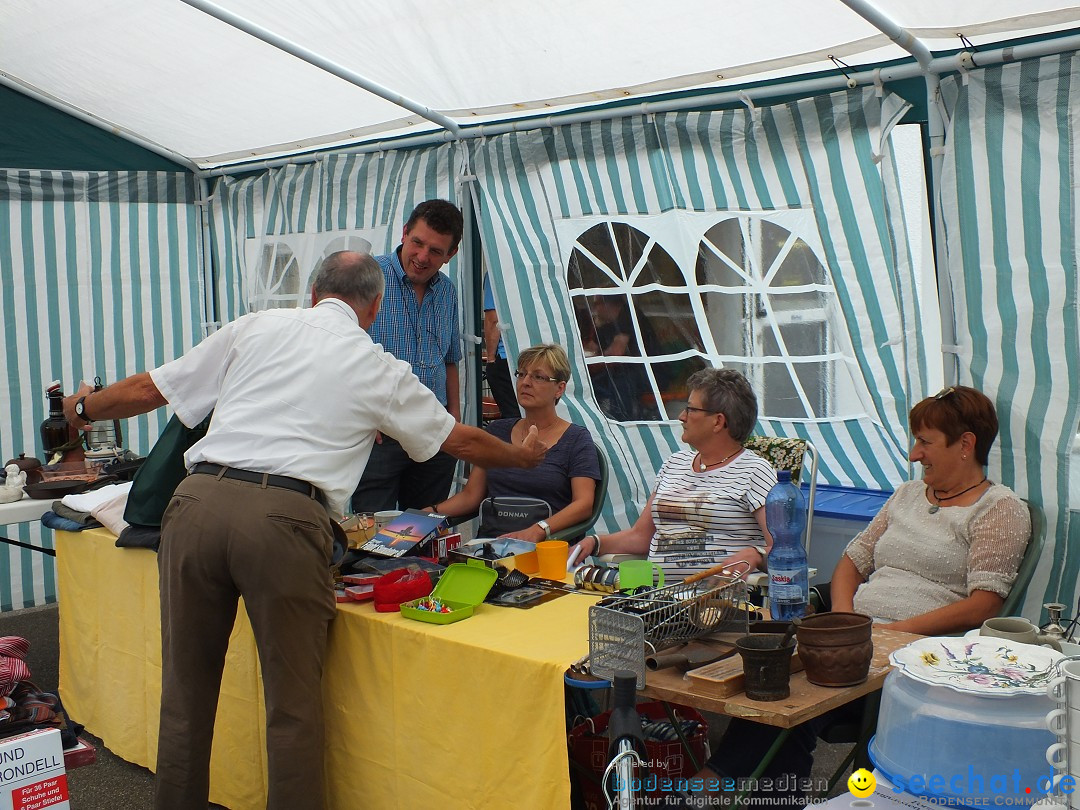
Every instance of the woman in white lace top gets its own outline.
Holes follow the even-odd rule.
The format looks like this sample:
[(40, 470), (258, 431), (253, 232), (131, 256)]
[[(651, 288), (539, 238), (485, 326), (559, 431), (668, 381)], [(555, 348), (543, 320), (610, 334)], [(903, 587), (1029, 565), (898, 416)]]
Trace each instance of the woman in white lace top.
[(902, 484), (866, 529), (850, 542), (833, 574), (831, 585), (832, 610), (855, 610), (889, 622), (893, 628), (932, 636), (970, 630), (998, 613), (1011, 588), (1031, 533), (1029, 509), (1009, 488), (989, 481), (984, 471), (990, 448), (998, 433), (998, 420), (992, 403), (983, 393), (965, 386), (952, 386), (914, 406), (908, 418), (914, 439), (910, 459), (923, 465), (923, 479)]

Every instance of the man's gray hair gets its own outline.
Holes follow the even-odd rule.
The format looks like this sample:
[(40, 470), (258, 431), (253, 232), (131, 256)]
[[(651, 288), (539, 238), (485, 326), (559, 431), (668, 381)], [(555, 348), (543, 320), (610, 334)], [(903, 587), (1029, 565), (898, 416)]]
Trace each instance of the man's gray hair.
[(319, 268), (313, 283), (313, 289), (317, 297), (334, 296), (359, 305), (369, 305), (384, 291), (385, 281), (381, 267), (371, 255), (352, 251), (338, 251), (325, 258)]
[(703, 405), (708, 410), (726, 415), (728, 433), (732, 439), (740, 443), (746, 440), (756, 424), (758, 411), (756, 396), (746, 378), (738, 370), (707, 368), (693, 373), (687, 381), (687, 387), (690, 392), (701, 391)]

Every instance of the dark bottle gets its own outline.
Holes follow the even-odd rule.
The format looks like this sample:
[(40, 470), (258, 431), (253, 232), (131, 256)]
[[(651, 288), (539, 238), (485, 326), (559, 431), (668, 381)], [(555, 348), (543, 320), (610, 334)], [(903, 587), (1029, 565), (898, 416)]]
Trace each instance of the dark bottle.
[(63, 400), (64, 396), (59, 381), (54, 381), (48, 386), (46, 391), (49, 404), (49, 416), (41, 423), (40, 430), (45, 457), (49, 459), (57, 449), (67, 444), (70, 437), (69, 424), (63, 412)]
[(806, 615), (808, 607), (808, 562), (802, 537), (806, 524), (806, 501), (800, 489), (792, 483), (790, 470), (780, 470), (778, 474), (778, 481), (765, 499), (766, 524), (774, 542), (768, 556), (769, 584), (769, 599), (772, 618), (778, 620), (788, 620)]

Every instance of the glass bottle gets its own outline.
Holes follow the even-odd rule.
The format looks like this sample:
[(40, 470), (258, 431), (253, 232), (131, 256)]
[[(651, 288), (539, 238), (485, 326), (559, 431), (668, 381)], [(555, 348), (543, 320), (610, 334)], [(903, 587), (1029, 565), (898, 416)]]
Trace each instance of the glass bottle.
[(40, 433), (45, 456), (49, 458), (59, 448), (68, 443), (69, 439), (69, 424), (63, 412), (63, 394), (60, 381), (54, 381), (45, 389), (49, 405), (49, 416), (41, 423)]

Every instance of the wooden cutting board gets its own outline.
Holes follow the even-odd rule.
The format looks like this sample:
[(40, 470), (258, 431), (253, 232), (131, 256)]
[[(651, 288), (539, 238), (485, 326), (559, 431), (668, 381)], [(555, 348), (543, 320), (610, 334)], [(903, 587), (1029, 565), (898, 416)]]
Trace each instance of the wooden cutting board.
[[(691, 691), (718, 697), (725, 697), (741, 693), (745, 688), (741, 656), (737, 655), (735, 657), (712, 663), (686, 673)], [(797, 651), (791, 657), (791, 672), (797, 672), (804, 669)]]

